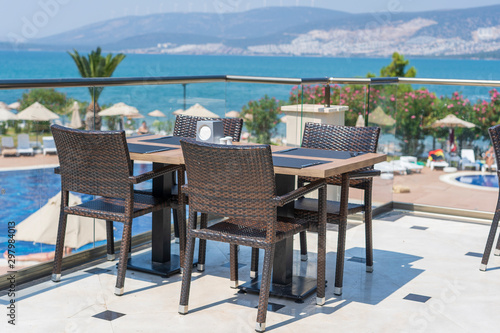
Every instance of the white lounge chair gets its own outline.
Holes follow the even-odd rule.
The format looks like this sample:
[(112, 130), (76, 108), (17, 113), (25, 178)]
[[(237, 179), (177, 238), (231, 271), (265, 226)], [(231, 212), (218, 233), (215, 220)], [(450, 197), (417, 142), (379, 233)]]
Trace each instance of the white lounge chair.
[(25, 154), (32, 155), (34, 154), (34, 150), (30, 147), (29, 136), (28, 134), (19, 134), (18, 137), (17, 154), (20, 155)]
[(462, 149), (461, 152), (461, 159), (459, 165), (461, 169), (464, 169), (468, 167), (474, 167), (477, 172), (480, 168), (480, 163), (475, 161), (475, 157), (473, 149)]
[(2, 137), (2, 147), (1, 152), (2, 150), (2, 156), (9, 156), (16, 155), (17, 157), (17, 150), (14, 145), (14, 142), (12, 137)]
[(426, 166), (429, 167), (430, 167), (431, 170), (434, 170), (434, 168), (447, 168), (449, 165), (449, 163), (445, 161), (433, 161), (429, 159), (428, 158)]
[(417, 157), (411, 156), (401, 156), (399, 160), (399, 163), (402, 167), (406, 168), (409, 172), (420, 173), (424, 166), (417, 164)]
[(374, 165), (374, 169), (377, 170), (381, 171), (381, 173), (390, 173), (395, 174), (393, 173), (403, 174), (403, 175), (407, 173), (407, 169), (403, 167), (398, 163), (394, 163), (397, 161), (392, 161), (390, 162), (384, 162), (378, 163)]
[(43, 153), (44, 157), (47, 153), (52, 153), (56, 154), (57, 152), (57, 151), (54, 140), (52, 136), (46, 136), (48, 137), (43, 137)]

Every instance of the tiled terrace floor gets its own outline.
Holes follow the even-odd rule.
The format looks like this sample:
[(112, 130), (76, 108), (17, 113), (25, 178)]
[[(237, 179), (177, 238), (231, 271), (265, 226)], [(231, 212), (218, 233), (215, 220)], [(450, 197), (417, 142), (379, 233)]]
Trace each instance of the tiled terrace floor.
[[(267, 327), (270, 332), (498, 332), (498, 312), (500, 301), (500, 257), (491, 256), (488, 272), (479, 272), (480, 258), (489, 228), (486, 224), (461, 222), (439, 217), (428, 217), (392, 212), (374, 221), (375, 269), (371, 274), (365, 272), (364, 265), (358, 258), (364, 257), (364, 226), (357, 224), (348, 230), (343, 296), (337, 297), (333, 293), (337, 232), (328, 230), (327, 263), (327, 302), (322, 308), (314, 305), (315, 297), (311, 296), (302, 304), (279, 298), (271, 298), (269, 302), (284, 306), (275, 312), (268, 312)], [(118, 297), (113, 294), (116, 270), (114, 263), (104, 262), (95, 266), (105, 271), (91, 273), (87, 268), (64, 274), (61, 282), (57, 284), (48, 281), (20, 290), (16, 295), (17, 323), (15, 327), (7, 324), (6, 307), (9, 299), (5, 296), (0, 297), (0, 306), (4, 309), (0, 325), (0, 332), (252, 332), (255, 324), (258, 300), (256, 295), (238, 293), (229, 287), (229, 249), (226, 244), (210, 243), (205, 273), (193, 273), (190, 303), (190, 313), (184, 316), (177, 314), (180, 288), (180, 275), (164, 278), (131, 271), (127, 272), (124, 296)], [(295, 247), (295, 272), (315, 276), (315, 255), (311, 252), (309, 263), (300, 262), (297, 241)], [(240, 248), (240, 279), (248, 278), (250, 252), (248, 248)], [(316, 234), (308, 233), (309, 249), (314, 253)], [(108, 311), (120, 314), (101, 319)]]

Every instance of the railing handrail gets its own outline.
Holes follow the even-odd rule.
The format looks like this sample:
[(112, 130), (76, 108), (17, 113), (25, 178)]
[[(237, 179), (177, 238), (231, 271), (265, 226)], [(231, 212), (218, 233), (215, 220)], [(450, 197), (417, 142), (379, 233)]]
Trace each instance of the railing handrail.
[(52, 88), (87, 87), (126, 86), (151, 85), (183, 84), (204, 83), (231, 82), (269, 84), (286, 84), (290, 85), (313, 84), (352, 84), (369, 85), (392, 84), (426, 84), (435, 85), (500, 87), (500, 80), (479, 80), (457, 79), (446, 79), (393, 77), (381, 78), (337, 78), (333, 77), (313, 78), (290, 78), (274, 77), (252, 76), (228, 75), (207, 75), (205, 76), (170, 76), (148, 77), (120, 77), (98, 78), (69, 78), (47, 79), (10, 79), (0, 80), (0, 90), (15, 89)]

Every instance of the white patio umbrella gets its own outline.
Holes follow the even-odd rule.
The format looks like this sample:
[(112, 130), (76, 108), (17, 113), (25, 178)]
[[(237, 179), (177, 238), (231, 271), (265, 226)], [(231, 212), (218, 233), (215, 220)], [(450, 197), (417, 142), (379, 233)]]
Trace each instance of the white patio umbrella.
[(0, 108), (0, 121), (16, 120), (18, 119), (16, 115), (8, 110), (4, 108)]
[[(37, 243), (56, 245), (61, 199), (61, 192), (53, 197), (41, 208), (16, 226), (16, 240), (31, 241)], [(68, 215), (67, 225), (65, 237), (65, 247), (74, 248), (78, 248), (94, 241), (94, 219), (72, 215)], [(106, 240), (106, 234), (105, 221), (96, 219), (95, 222), (95, 241)], [(82, 199), (70, 193), (69, 198), (70, 205), (80, 204)]]
[(238, 111), (233, 111), (235, 110), (227, 112), (225, 116), (229, 118), (239, 118), (240, 114)]
[(178, 110), (172, 112), (173, 115), (179, 115), (184, 113), (186, 111), (182, 109), (178, 109)]
[[(31, 105), (17, 114), (17, 118), (20, 120), (37, 121), (35, 122), (42, 121), (48, 121), (52, 120), (59, 119), (59, 116), (38, 102), (36, 102)], [(38, 129), (36, 132), (36, 140), (38, 144)]]
[(99, 116), (124, 116), (132, 118), (140, 114), (137, 108), (128, 105), (122, 102), (120, 102), (115, 104), (109, 108), (103, 110), (98, 113)]
[(71, 121), (69, 127), (76, 129), (81, 128), (83, 125), (83, 123), (82, 123), (79, 111), (79, 106), (77, 101), (74, 101), (73, 105), (71, 108), (72, 114)]
[(38, 121), (48, 121), (52, 120), (59, 119), (59, 116), (38, 102), (36, 102), (31, 105), (17, 114), (17, 118), (21, 120)]
[(182, 113), (183, 115), (194, 116), (203, 117), (218, 118), (220, 117), (216, 114), (210, 111), (198, 103), (197, 103), (192, 106)]
[(10, 104), (7, 106), (11, 109), (13, 109), (18, 110), (21, 104), (19, 103), (21, 102), (15, 102)]
[(109, 108), (103, 110), (98, 113), (99, 116), (119, 116), (121, 117), (121, 121), (120, 125), (122, 129), (124, 128), (123, 121), (123, 117), (132, 118), (143, 118), (144, 116), (139, 113), (138, 109), (132, 106), (130, 106), (122, 102), (120, 102), (115, 104)]
[(0, 108), (7, 109), (9, 109), (9, 107), (5, 102), (1, 101), (0, 102)]
[(454, 128), (458, 127), (465, 128), (473, 128), (477, 126), (474, 124), (461, 119), (452, 114), (448, 114), (445, 118), (438, 120), (431, 124), (431, 128), (448, 127), (449, 129), (449, 138), (450, 148), (454, 142)]
[(365, 121), (363, 115), (359, 114), (355, 126), (358, 127), (365, 127)]
[(162, 112), (159, 110), (155, 110), (153, 111), (148, 113), (149, 116), (154, 117), (166, 117), (166, 115)]

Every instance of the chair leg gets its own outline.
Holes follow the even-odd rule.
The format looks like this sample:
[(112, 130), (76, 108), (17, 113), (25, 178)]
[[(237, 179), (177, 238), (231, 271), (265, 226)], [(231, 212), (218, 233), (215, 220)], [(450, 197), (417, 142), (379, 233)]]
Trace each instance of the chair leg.
[(184, 204), (180, 204), (178, 208), (175, 216), (176, 216), (178, 221), (179, 241), (180, 264), (180, 268), (184, 267), (184, 263), (186, 246), (186, 221), (185, 206)]
[(308, 259), (307, 248), (307, 244), (306, 231), (302, 231), (301, 233), (300, 231), (300, 245), (301, 257), (301, 261), (307, 261)]
[(61, 205), (57, 238), (56, 245), (52, 275), (51, 280), (57, 283), (61, 278), (62, 260), (64, 249), (64, 242), (66, 230), (67, 222), (67, 214), (63, 212), (64, 207), (68, 205), (69, 197), (69, 193), (66, 191), (62, 191), (61, 196)]
[(122, 239), (121, 243), (120, 256), (118, 266), (117, 276), (117, 280), (115, 288), (115, 295), (120, 296), (124, 293), (124, 283), (125, 277), (128, 258), (129, 254), (131, 234), (131, 227), (132, 221), (124, 222)]
[(234, 244), (230, 244), (230, 287), (234, 289), (238, 288), (238, 245)]
[(372, 192), (373, 182), (371, 178), (368, 182), (367, 186), (364, 190), (364, 195), (365, 211), (364, 215), (365, 225), (365, 236), (366, 258), (366, 272), (373, 273), (373, 241), (372, 236), (373, 238), (372, 229)]
[[(191, 232), (188, 230), (187, 238), (186, 251), (183, 270), (181, 290), (180, 301), (178, 312), (181, 314), (188, 314), (188, 307), (191, 279), (193, 263), (195, 240), (195, 238), (191, 236)], [(190, 228), (195, 223), (194, 220), (196, 218), (191, 210), (189, 214), (190, 224)]]
[(257, 318), (255, 331), (260, 332), (264, 332), (266, 327), (265, 323), (266, 323), (267, 310), (269, 295), (273, 262), (275, 246), (273, 243), (272, 245), (265, 249), (264, 260), (262, 275), (261, 285), (259, 295), (259, 301)]
[(498, 237), (496, 248), (494, 254), (496, 256), (500, 256), (500, 233), (499, 235), (499, 239)]
[(337, 257), (335, 279), (334, 295), (342, 295), (343, 280), (343, 276), (345, 253), (345, 246), (347, 226), (348, 195), (349, 191), (349, 180), (347, 174), (342, 174), (341, 190), (340, 205), (340, 214), (339, 225), (338, 238)]
[[(204, 239), (200, 239), (199, 244), (198, 264), (197, 269), (199, 272), (203, 272), (205, 269), (206, 249), (206, 245), (207, 241)], [(200, 229), (203, 229), (207, 227), (207, 214), (202, 212), (201, 216), (200, 225)]]
[(327, 217), (326, 206), (326, 185), (319, 189), (318, 198), (318, 242), (317, 265), (317, 294), (316, 305), (324, 305), (326, 300), (325, 294), (326, 282), (326, 221)]
[(173, 217), (174, 231), (175, 243), (180, 243), (180, 237), (179, 222), (178, 213), (177, 209), (172, 209)]
[[(495, 213), (491, 225), (488, 237), (483, 255), (480, 268), (481, 272), (486, 270), (489, 258), (492, 248), (494, 241), (495, 236), (497, 231), (498, 225), (500, 218), (500, 192)], [(498, 248), (498, 243), (497, 245), (497, 250)]]
[(114, 239), (113, 221), (109, 220), (106, 220), (106, 224), (107, 244), (107, 260), (112, 262), (115, 258)]
[(257, 278), (258, 276), (259, 255), (259, 248), (252, 248), (251, 257), (251, 261), (250, 278), (253, 279)]

